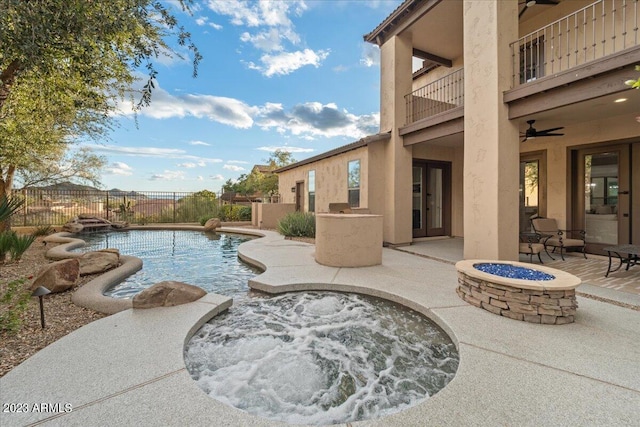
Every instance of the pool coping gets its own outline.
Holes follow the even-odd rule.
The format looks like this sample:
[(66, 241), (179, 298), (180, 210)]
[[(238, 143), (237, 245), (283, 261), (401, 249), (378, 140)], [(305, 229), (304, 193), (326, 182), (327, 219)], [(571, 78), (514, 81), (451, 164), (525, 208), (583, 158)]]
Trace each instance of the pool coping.
[[(350, 423), (354, 426), (463, 425), (633, 425), (640, 398), (640, 368), (630, 361), (640, 360), (640, 331), (636, 328), (638, 312), (583, 298), (575, 323), (561, 328), (517, 322), (500, 317), (462, 302), (455, 293), (456, 273), (454, 266), (387, 249), (383, 252), (383, 265), (363, 268), (336, 268), (317, 265), (313, 259), (314, 245), (284, 239), (276, 233), (263, 230), (236, 230), (230, 228), (223, 231), (266, 236), (241, 244), (238, 256), (266, 270), (249, 282), (252, 288), (274, 293), (320, 289), (363, 293), (392, 300), (416, 309), (441, 325), (454, 341), (460, 353), (460, 364), (455, 378), (442, 390), (422, 403), (385, 417)], [(0, 379), (3, 402), (70, 402), (75, 406), (72, 413), (0, 414), (2, 426), (42, 423), (73, 425), (128, 425), (139, 423), (154, 425), (205, 425), (214, 420), (221, 425), (281, 426), (286, 424), (253, 416), (210, 398), (199, 389), (186, 370), (182, 354), (185, 343), (202, 324), (224, 309), (225, 299), (212, 293), (200, 300), (182, 306), (141, 310), (126, 310), (89, 324), (42, 350)]]

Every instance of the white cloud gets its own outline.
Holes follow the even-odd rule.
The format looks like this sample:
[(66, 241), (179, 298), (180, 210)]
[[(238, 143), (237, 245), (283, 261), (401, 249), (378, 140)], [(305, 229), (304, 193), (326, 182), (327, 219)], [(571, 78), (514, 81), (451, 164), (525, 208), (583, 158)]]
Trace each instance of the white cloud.
[(193, 168), (197, 167), (197, 164), (193, 163), (186, 162), (186, 163), (177, 164), (178, 167), (189, 168)]
[(343, 109), (339, 109), (335, 103), (323, 104), (316, 102), (310, 102), (296, 105), (287, 113), (281, 104), (268, 104), (262, 109), (260, 118), (256, 123), (263, 129), (273, 129), (282, 134), (289, 134), (308, 139), (313, 139), (317, 137), (348, 137), (356, 139), (379, 132), (379, 113), (357, 116)]
[(270, 77), (274, 75), (287, 75), (306, 65), (312, 65), (318, 68), (323, 60), (329, 55), (329, 50), (320, 50), (317, 53), (310, 49), (305, 49), (302, 51), (290, 52), (286, 52), (275, 55), (263, 55), (260, 59), (263, 65), (257, 65), (252, 62), (248, 63), (249, 68), (260, 71), (265, 76)]
[(228, 163), (226, 164), (248, 164), (250, 163), (246, 161), (236, 160), (231, 160), (226, 162)]
[(184, 150), (180, 149), (149, 147), (130, 147), (109, 145), (89, 144), (84, 145), (97, 152), (111, 154), (117, 154), (138, 157), (164, 158), (190, 160), (195, 162), (200, 166), (212, 163), (221, 163), (222, 159), (210, 158), (206, 158), (187, 154)]
[(210, 176), (210, 179), (215, 180), (224, 180), (224, 178), (221, 174), (218, 174)]
[(235, 172), (243, 171), (246, 169), (242, 167), (230, 164), (225, 164), (223, 167), (223, 169), (229, 170)]
[(241, 26), (256, 27), (262, 26), (283, 27), (288, 28), (293, 26), (289, 16), (291, 14), (299, 16), (308, 8), (303, 0), (289, 1), (265, 1), (255, 2), (239, 1), (217, 0), (208, 0), (208, 8), (220, 15), (224, 15), (229, 17), (233, 25)]
[(200, 175), (198, 177), (197, 175), (197, 180), (200, 181), (204, 181), (204, 177)]
[(133, 170), (130, 166), (125, 163), (121, 162), (115, 162), (110, 165), (104, 169), (105, 173), (108, 174), (125, 176), (129, 176), (133, 174)]
[[(164, 90), (156, 80), (150, 106), (142, 108), (138, 114), (157, 119), (163, 119), (175, 117), (181, 118), (190, 116), (198, 118), (204, 118), (237, 128), (245, 129), (251, 127), (253, 123), (252, 115), (257, 114), (257, 108), (249, 106), (238, 99), (208, 95), (196, 94), (173, 95)], [(124, 115), (134, 115), (132, 105), (128, 102), (124, 101), (119, 103), (118, 108), (119, 112)]]
[(257, 148), (257, 150), (270, 152), (274, 152), (277, 150), (284, 151), (292, 153), (306, 153), (315, 151), (315, 149), (309, 148), (296, 147), (288, 146), (263, 146)]
[(164, 170), (163, 173), (157, 173), (152, 175), (149, 179), (152, 180), (164, 180), (168, 181), (179, 180), (183, 180), (186, 174), (182, 171), (178, 171)]
[(366, 67), (370, 67), (375, 66), (380, 64), (380, 49), (376, 46), (372, 44), (368, 43), (363, 43), (362, 55), (360, 61), (360, 63)]
[(217, 30), (221, 30), (223, 28), (222, 25), (217, 24), (212, 22), (208, 22), (209, 18), (206, 16), (199, 16), (199, 17), (195, 19), (195, 23), (199, 26), (209, 26)]
[(195, 140), (193, 141), (189, 141), (188, 145), (201, 146), (208, 146), (212, 145), (203, 141)]

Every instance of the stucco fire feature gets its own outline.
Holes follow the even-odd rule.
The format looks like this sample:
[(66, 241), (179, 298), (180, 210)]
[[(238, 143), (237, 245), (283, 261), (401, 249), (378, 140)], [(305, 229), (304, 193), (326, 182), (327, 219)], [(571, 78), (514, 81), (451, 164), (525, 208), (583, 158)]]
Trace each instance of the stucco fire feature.
[[(531, 323), (554, 324), (573, 323), (578, 305), (575, 294), (576, 288), (582, 281), (574, 275), (552, 268), (516, 262), (481, 260), (464, 260), (455, 264), (458, 274), (458, 286), (456, 291), (461, 298), (470, 304), (495, 314)], [(480, 269), (499, 273), (494, 274)], [(513, 271), (512, 277), (506, 277)]]
[(382, 264), (383, 230), (383, 219), (381, 215), (359, 214), (317, 214), (316, 219), (316, 244), (315, 261), (321, 264), (334, 267), (362, 267)]

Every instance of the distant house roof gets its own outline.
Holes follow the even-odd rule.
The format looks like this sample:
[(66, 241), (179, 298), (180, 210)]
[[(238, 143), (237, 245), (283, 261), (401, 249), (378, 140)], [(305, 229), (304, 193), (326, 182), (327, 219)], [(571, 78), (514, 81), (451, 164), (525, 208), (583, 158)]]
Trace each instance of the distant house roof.
[(334, 149), (295, 163), (277, 169), (273, 172), (279, 173), (331, 157), (350, 151), (366, 146), (373, 142), (390, 139), (390, 132), (383, 133), (367, 136), (357, 141)]
[(258, 165), (258, 164), (253, 166), (252, 171), (255, 170), (256, 170), (259, 172), (264, 174), (271, 173), (273, 172), (270, 165)]

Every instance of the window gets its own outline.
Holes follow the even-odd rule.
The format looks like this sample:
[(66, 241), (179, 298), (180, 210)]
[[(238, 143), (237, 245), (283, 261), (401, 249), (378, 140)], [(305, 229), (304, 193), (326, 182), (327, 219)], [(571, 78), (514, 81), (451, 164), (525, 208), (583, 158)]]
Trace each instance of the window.
[(360, 207), (360, 160), (353, 160), (348, 163), (348, 202), (351, 207)]
[(316, 171), (312, 170), (308, 172), (308, 211), (311, 212), (315, 212), (315, 172)]
[(520, 47), (520, 69), (520, 84), (525, 83), (544, 76), (544, 69), (545, 65), (544, 60), (544, 38), (540, 37), (525, 44)]

